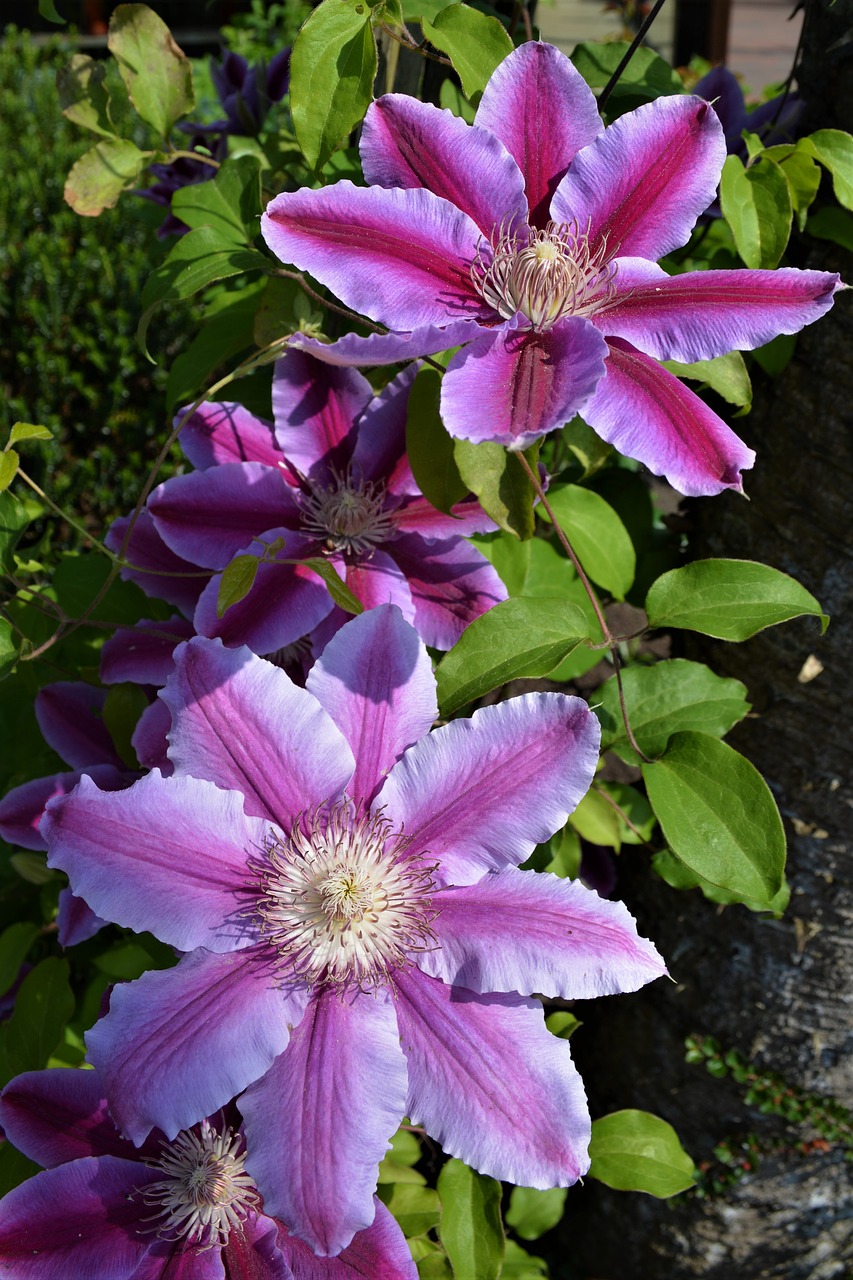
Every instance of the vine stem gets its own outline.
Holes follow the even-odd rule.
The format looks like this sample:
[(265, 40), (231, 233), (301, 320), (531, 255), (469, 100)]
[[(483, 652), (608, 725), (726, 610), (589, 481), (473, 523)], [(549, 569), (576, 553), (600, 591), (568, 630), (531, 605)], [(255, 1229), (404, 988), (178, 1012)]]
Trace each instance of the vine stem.
[(644, 838), (640, 830), (630, 819), (624, 810), (613, 797), (598, 784), (594, 781), (591, 789), (603, 798), (614, 809), (625, 824), (638, 838), (643, 846), (652, 853), (657, 852), (654, 845)]
[(654, 6), (636, 34), (624, 56), (614, 71), (597, 100), (599, 111), (603, 108), (627, 66), (644, 39), (663, 6), (666, 0), (657, 0)]
[(178, 159), (184, 158), (200, 162), (218, 170), (221, 166), (220, 162), (199, 152), (187, 150), (173, 150), (168, 153), (166, 163), (171, 163)]
[(593, 608), (604, 638), (605, 646), (610, 651), (616, 678), (623, 724), (630, 746), (645, 763), (652, 763), (651, 759), (643, 752), (637, 743), (630, 724), (624, 696), (618, 642), (613, 636), (595, 592), (569, 540), (549, 503), (539, 477), (522, 452), (516, 452), (514, 456), (518, 459), (550, 519), (559, 540), (575, 569)]
[(44, 502), (58, 515), (109, 558), (113, 559), (113, 553), (89, 531), (66, 512), (40, 488), (38, 484), (19, 466), (17, 474), (36, 494)]

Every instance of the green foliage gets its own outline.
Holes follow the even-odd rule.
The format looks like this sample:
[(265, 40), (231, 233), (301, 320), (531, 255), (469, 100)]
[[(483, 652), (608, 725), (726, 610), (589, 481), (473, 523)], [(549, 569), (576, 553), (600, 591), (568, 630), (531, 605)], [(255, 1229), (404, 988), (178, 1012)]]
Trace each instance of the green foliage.
[[(626, 529), (616, 512), (598, 493), (576, 485), (566, 485), (553, 488), (548, 494), (548, 503), (569, 538), (584, 570), (594, 582), (618, 599), (624, 599), (633, 582), (636, 566), (636, 558), (633, 545)], [(539, 512), (545, 519), (547, 514), (543, 506)]]
[(466, 1276), (475, 1277), (479, 1280), (497, 1280), (501, 1273), (505, 1244), (500, 1212), (501, 1184), (473, 1170), (458, 1159), (451, 1159), (444, 1165), (438, 1179), (438, 1192), (441, 1203), (441, 1241), (451, 1262), (454, 1276), (459, 1280)]
[(454, 452), (455, 442), (443, 425), (439, 411), (441, 374), (431, 367), (424, 367), (418, 372), (410, 392), (407, 413), (406, 442), (407, 454), (414, 477), (425, 498), (440, 511), (447, 513), (468, 494), (468, 487), (460, 475)]
[[(484, 509), (501, 528), (524, 540), (532, 537), (535, 526), (534, 505), (535, 493), (529, 479), (517, 457), (499, 445), (488, 442), (477, 444), (464, 440), (456, 440), (454, 450), (456, 465), (465, 485), (479, 500)], [(531, 465), (535, 468), (538, 451), (536, 446), (524, 453)]]
[(673, 1128), (657, 1116), (639, 1110), (623, 1110), (606, 1116), (593, 1122), (590, 1148), (591, 1166), (588, 1175), (617, 1190), (641, 1191), (659, 1198), (668, 1198), (692, 1187), (695, 1181), (695, 1168), (692, 1160), (683, 1149)]
[(760, 155), (746, 166), (737, 156), (730, 155), (725, 161), (720, 188), (720, 198), (723, 214), (732, 230), (740, 257), (751, 268), (776, 268), (787, 246), (791, 227), (793, 208), (788, 182), (779, 165), (765, 155)]
[(522, 1187), (514, 1187), (510, 1196), (509, 1206), (505, 1216), (506, 1223), (524, 1240), (535, 1240), (560, 1222), (564, 1209), (567, 1195), (566, 1188), (554, 1188), (547, 1190), (539, 1190)]
[(451, 4), (436, 14), (431, 20), (423, 16), (421, 25), (425, 36), (434, 46), (448, 56), (460, 78), (465, 95), (475, 106), (489, 78), (500, 63), (513, 49), (512, 41), (499, 20), (465, 4)]
[(117, 7), (110, 20), (108, 46), (116, 61), (129, 96), (140, 118), (152, 127), (161, 138), (167, 139), (177, 121), (190, 114), (195, 104), (190, 61), (175, 42), (168, 27), (150, 7), (144, 4), (122, 4)]
[[(659, 97), (683, 92), (683, 83), (674, 70), (657, 54), (647, 47), (638, 47), (611, 93), (607, 107), (609, 116), (613, 118)], [(571, 55), (572, 62), (593, 90), (605, 88), (629, 47), (625, 41), (602, 43), (583, 42), (577, 45)]]
[(646, 607), (650, 627), (672, 627), (692, 630), (724, 640), (743, 641), (769, 626), (803, 615), (819, 617), (823, 633), (829, 621), (816, 599), (791, 577), (769, 566), (756, 562), (728, 559), (710, 559), (692, 563), (664, 574), (654, 583), (647, 596)]
[(291, 61), (291, 110), (296, 137), (310, 167), (318, 171), (363, 116), (371, 99), (378, 58), (371, 22), (371, 7), (365, 0), (323, 0), (301, 29), (294, 43)]

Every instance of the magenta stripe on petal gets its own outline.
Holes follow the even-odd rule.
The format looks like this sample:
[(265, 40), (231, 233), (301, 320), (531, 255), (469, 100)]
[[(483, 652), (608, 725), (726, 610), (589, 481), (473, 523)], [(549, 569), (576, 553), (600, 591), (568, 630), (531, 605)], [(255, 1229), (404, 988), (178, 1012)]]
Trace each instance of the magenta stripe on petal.
[(585, 320), (572, 317), (543, 332), (503, 327), (481, 335), (451, 359), (441, 389), (441, 416), (451, 435), (476, 442), (491, 441), (521, 450), (546, 433), (561, 427), (583, 407), (603, 375), (606, 346), (597, 330)]
[(386, 188), (424, 188), (449, 201), (473, 220), (487, 239), (506, 217), (526, 224), (528, 211), (523, 178), (517, 164), (493, 132), (470, 125), (450, 112), (402, 94), (387, 94), (373, 103), (365, 116), (360, 151), (366, 182)]
[(584, 411), (585, 419), (602, 438), (616, 447), (620, 452), (645, 464), (655, 475), (663, 475), (674, 487), (687, 496), (711, 496), (727, 488), (742, 490), (740, 471), (751, 467), (756, 457), (725, 422), (679, 380), (647, 356), (618, 339), (611, 340), (606, 376)]
[(408, 1115), (413, 1124), (420, 1124), (447, 1151), (486, 1175), (536, 1189), (570, 1185), (587, 1171), (590, 1125), (583, 1085), (571, 1059), (568, 1042), (549, 1035), (540, 1002), (507, 994), (480, 995), (444, 984), (414, 969), (396, 974), (398, 1023), (409, 1074)]
[(375, 1217), (371, 1226), (357, 1233), (350, 1245), (335, 1258), (318, 1259), (309, 1246), (286, 1232), (281, 1224), (278, 1243), (293, 1273), (293, 1280), (418, 1280), (418, 1272), (401, 1229), (387, 1208), (378, 1198), (374, 1197)]
[(354, 425), (372, 399), (373, 391), (366, 379), (354, 370), (337, 368), (295, 348), (291, 348), (275, 365), (272, 396), (277, 440), (289, 463), (317, 483), (330, 484), (333, 470), (343, 473), (351, 457), (356, 434)]
[(492, 314), (471, 281), (469, 271), (481, 235), (476, 225), (467, 215), (425, 189), (408, 190), (356, 187), (346, 180), (324, 189), (285, 193), (272, 200), (261, 220), (262, 231), (269, 247), (285, 262), (291, 262), (329, 287), (347, 306), (395, 329), (411, 330), (423, 325), (440, 324), (460, 318), (487, 318)]
[(726, 154), (723, 130), (712, 107), (696, 96), (675, 96), (656, 99), (617, 119), (593, 144), (577, 155), (552, 200), (551, 215), (557, 222), (576, 223), (581, 234), (587, 233), (593, 253), (605, 242), (608, 257), (633, 256), (655, 260), (686, 243), (698, 217), (713, 200)]
[(485, 88), (475, 118), (475, 123), (486, 128), (505, 144), (524, 176), (532, 226), (544, 227), (548, 221), (550, 202), (557, 186), (577, 152), (595, 139), (604, 130), (594, 95), (569, 60), (551, 44), (528, 41), (511, 53), (496, 69)]
[[(226, 462), (256, 462), (275, 467), (281, 461), (281, 453), (276, 444), (272, 424), (256, 417), (241, 405), (234, 402), (206, 402), (199, 406), (181, 429), (179, 442), (185, 455), (194, 466), (202, 470)], [(175, 426), (181, 421), (185, 413), (185, 408), (175, 416)]]

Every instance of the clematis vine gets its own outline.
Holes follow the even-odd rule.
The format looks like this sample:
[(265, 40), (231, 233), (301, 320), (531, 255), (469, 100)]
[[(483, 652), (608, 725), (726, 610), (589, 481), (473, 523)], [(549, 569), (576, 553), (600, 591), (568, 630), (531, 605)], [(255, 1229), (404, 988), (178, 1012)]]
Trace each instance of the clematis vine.
[(228, 1125), (223, 1115), (208, 1119), (170, 1140), (154, 1133), (139, 1150), (118, 1133), (95, 1072), (57, 1069), (27, 1073), (13, 1079), (0, 1096), (0, 1122), (14, 1146), (46, 1169), (0, 1200), (0, 1254), (5, 1280), (67, 1280), (71, 1275), (97, 1280), (220, 1280), (247, 1275), (254, 1280), (416, 1280), (417, 1273), (400, 1228), (378, 1200), (375, 1221), (337, 1260), (320, 1260), (264, 1211), (261, 1197), (247, 1169), (243, 1134)]
[[(506, 597), (506, 589), (492, 566), (462, 535), (496, 528), (474, 499), (459, 503), (450, 516), (439, 513), (423, 498), (412, 476), (405, 447), (406, 408), (415, 368), (410, 366), (376, 397), (366, 379), (355, 370), (338, 369), (294, 350), (276, 364), (273, 388), (274, 428), (235, 404), (204, 404), (180, 432), (183, 450), (198, 470), (163, 482), (150, 497), (147, 508), (158, 536), (182, 562), (216, 571), (200, 596), (193, 616), (197, 632), (273, 655), (324, 623), (317, 650), (348, 615), (335, 608), (324, 582), (303, 562), (324, 556), (365, 607), (393, 601), (429, 645), (449, 649), (469, 622)], [(258, 568), (251, 590), (220, 617), (217, 608), (222, 571), (238, 553), (258, 556)]]
[(249, 651), (197, 636), (179, 649), (163, 697), (171, 712), (171, 778), (154, 770), (123, 794), (105, 793), (89, 780), (51, 804), (44, 821), (52, 865), (68, 871), (73, 887), (107, 919), (154, 935), (185, 953), (177, 966), (113, 988), (109, 1013), (87, 1034), (87, 1045), (118, 1127), (138, 1144), (156, 1127), (171, 1141), (238, 1095), (248, 1147), (246, 1165), (271, 1213), (321, 1255), (336, 1255), (373, 1221), (377, 1167), (403, 1115), (476, 1169), (532, 1188), (571, 1184), (588, 1169), (589, 1114), (568, 1043), (548, 1034), (536, 993), (573, 999), (636, 989), (666, 971), (654, 945), (640, 937), (624, 904), (606, 901), (579, 883), (517, 869), (538, 844), (560, 829), (590, 784), (598, 757), (598, 723), (582, 700), (555, 693), (530, 693), (429, 731), (437, 714), (434, 681), (426, 649), (394, 605), (382, 605), (354, 618), (331, 639), (300, 689), (282, 671)]
[(693, 96), (661, 97), (603, 127), (593, 94), (567, 58), (550, 45), (529, 41), (501, 62), (484, 90), (473, 124), (404, 95), (390, 94), (376, 100), (366, 113), (360, 146), (366, 189), (345, 181), (322, 188), (278, 195), (262, 217), (262, 231), (272, 251), (328, 286), (345, 304), (393, 331), (364, 338), (351, 334), (328, 346), (302, 335), (292, 341), (323, 359), (340, 364), (380, 364), (458, 346), (443, 380), (440, 412), (451, 435), (521, 449), (580, 412), (600, 436), (690, 496), (741, 488), (741, 470), (751, 466), (755, 455), (715, 413), (657, 362), (666, 359), (690, 362), (761, 345), (780, 333), (792, 334), (827, 312), (840, 281), (835, 274), (790, 269), (692, 272), (669, 277), (656, 261), (686, 243), (697, 219), (714, 199), (727, 149), (722, 126), (708, 104)]

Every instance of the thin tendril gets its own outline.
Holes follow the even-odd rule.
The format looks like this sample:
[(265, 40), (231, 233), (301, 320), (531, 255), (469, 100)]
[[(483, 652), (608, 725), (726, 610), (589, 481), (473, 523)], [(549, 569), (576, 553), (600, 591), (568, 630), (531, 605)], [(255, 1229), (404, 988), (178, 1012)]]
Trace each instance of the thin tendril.
[(601, 111), (622, 75), (662, 8), (666, 0), (656, 0), (656, 3), (638, 31), (625, 54), (598, 97), (598, 107)]

